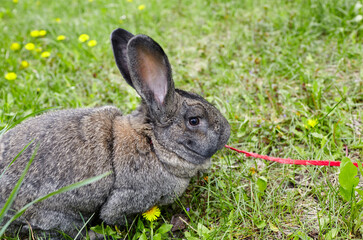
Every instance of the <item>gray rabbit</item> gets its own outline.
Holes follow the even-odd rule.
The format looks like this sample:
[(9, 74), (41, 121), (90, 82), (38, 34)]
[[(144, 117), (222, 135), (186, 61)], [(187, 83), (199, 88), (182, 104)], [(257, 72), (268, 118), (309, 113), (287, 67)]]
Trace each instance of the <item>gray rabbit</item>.
[(170, 204), (185, 191), (191, 178), (199, 171), (205, 171), (210, 165), (210, 157), (227, 143), (230, 133), (230, 125), (217, 109), (199, 95), (174, 88), (171, 69), (168, 59), (161, 47), (149, 37), (144, 35), (134, 35), (123, 29), (117, 29), (110, 35), (116, 63), (125, 80), (135, 89), (142, 99), (141, 105), (131, 115), (123, 115), (117, 108), (110, 106), (95, 108), (54, 111), (27, 120), (10, 130), (0, 138), (0, 173), (23, 148), (27, 144), (34, 140), (28, 149), (14, 163), (0, 180), (0, 209), (4, 204), (38, 143), (39, 147), (36, 155), (12, 208), (17, 211), (24, 205), (37, 198), (67, 185), (110, 171), (112, 174), (96, 182), (74, 190), (54, 196), (29, 208), (20, 219), (13, 223), (9, 229), (9, 234), (17, 232), (28, 234), (29, 224), (34, 232), (52, 234), (56, 236), (56, 230), (60, 230), (73, 237), (91, 216), (108, 224), (124, 224), (126, 217), (145, 211), (155, 205)]

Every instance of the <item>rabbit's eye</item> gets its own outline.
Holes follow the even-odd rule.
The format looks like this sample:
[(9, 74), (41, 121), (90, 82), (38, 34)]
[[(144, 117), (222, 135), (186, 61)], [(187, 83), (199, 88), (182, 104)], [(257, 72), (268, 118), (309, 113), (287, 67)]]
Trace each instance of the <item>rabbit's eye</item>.
[(200, 121), (198, 117), (193, 117), (189, 118), (189, 123), (191, 126), (195, 126), (199, 125)]

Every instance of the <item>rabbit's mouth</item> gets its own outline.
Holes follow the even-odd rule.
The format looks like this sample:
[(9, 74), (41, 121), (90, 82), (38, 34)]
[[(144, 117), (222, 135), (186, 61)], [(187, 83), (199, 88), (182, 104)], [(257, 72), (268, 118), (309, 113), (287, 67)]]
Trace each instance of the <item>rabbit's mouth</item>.
[(205, 162), (205, 160), (211, 158), (218, 150), (222, 149), (227, 142), (229, 138), (230, 132), (230, 128), (229, 124), (220, 130), (221, 133), (213, 131), (208, 134), (205, 140), (195, 139), (191, 138), (181, 139), (177, 142), (183, 146), (186, 151), (182, 151), (181, 157), (192, 163), (197, 164), (201, 164)]
[(193, 141), (189, 140), (185, 141), (187, 142), (182, 142), (181, 145), (187, 150), (182, 152), (184, 153), (181, 157), (187, 161), (192, 163), (195, 164), (203, 164), (206, 160), (210, 158), (218, 151), (218, 147), (212, 147), (204, 150), (202, 146), (198, 146), (198, 144), (193, 144)]
[[(188, 149), (181, 144), (179, 144), (179, 148), (171, 150), (162, 145), (154, 138), (153, 144), (155, 145), (155, 152), (158, 158), (163, 164), (166, 169), (171, 173), (182, 178), (189, 178), (195, 176), (199, 171), (203, 172), (210, 168), (211, 162), (206, 157), (202, 156), (197, 152)], [(188, 154), (185, 153), (188, 152)]]
[(204, 150), (204, 151), (199, 148), (199, 151), (188, 146), (190, 144), (186, 143), (188, 144), (183, 144), (183, 145), (187, 150), (192, 152), (197, 155), (205, 159), (208, 158), (212, 157), (217, 151), (219, 149), (210, 149)]

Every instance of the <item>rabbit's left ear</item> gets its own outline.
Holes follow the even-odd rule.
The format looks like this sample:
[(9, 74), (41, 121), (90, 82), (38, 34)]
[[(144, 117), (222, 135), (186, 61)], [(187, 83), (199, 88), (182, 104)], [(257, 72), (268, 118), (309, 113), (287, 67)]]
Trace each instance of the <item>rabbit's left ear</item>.
[(130, 40), (134, 35), (131, 33), (123, 29), (119, 28), (115, 30), (114, 30), (111, 35), (111, 40), (114, 56), (116, 63), (121, 73), (126, 81), (130, 86), (134, 87), (132, 83), (128, 66), (127, 57), (127, 45)]
[(160, 121), (167, 120), (174, 112), (175, 108), (175, 93), (170, 64), (166, 55), (160, 45), (149, 37), (144, 35), (135, 35), (129, 42), (127, 48), (128, 62), (129, 70), (133, 86), (141, 97), (145, 100), (153, 116)]

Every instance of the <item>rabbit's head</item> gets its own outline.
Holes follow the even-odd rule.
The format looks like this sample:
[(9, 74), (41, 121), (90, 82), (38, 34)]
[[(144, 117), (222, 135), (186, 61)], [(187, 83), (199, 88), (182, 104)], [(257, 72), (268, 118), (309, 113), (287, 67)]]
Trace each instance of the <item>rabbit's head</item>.
[(146, 110), (147, 118), (151, 125), (156, 139), (159, 145), (192, 164), (202, 164), (227, 143), (230, 133), (230, 127), (228, 122), (216, 108), (199, 95), (181, 90), (175, 89), (170, 65), (167, 56), (159, 45), (149, 37), (144, 35), (134, 35), (123, 29), (116, 29), (111, 35), (111, 40), (116, 63), (126, 82), (135, 89), (142, 99), (142, 105)]

